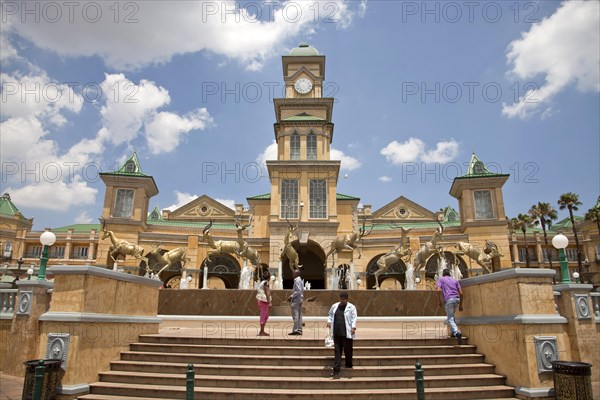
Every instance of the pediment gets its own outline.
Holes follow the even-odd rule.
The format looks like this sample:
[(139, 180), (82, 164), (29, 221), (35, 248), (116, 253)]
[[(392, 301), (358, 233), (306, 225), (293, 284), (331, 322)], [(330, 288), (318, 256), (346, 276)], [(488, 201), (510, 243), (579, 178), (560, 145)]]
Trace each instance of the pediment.
[(317, 82), (319, 79), (314, 73), (304, 66), (302, 66), (296, 71), (291, 75), (287, 78), (289, 79), (293, 81), (294, 81), (298, 78), (304, 74), (314, 82)]
[(374, 220), (379, 219), (387, 220), (410, 221), (437, 221), (437, 214), (431, 211), (403, 196), (401, 196), (372, 213), (372, 217)]
[(209, 218), (217, 219), (222, 218), (230, 219), (235, 217), (235, 211), (206, 195), (202, 195), (168, 214), (168, 219), (171, 220), (175, 219), (180, 220), (205, 220)]

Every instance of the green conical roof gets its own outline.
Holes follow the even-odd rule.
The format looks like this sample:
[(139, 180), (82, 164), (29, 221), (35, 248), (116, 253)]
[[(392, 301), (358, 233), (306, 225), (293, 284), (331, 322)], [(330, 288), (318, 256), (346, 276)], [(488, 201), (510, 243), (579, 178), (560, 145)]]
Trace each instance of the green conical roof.
[(12, 202), (8, 193), (6, 193), (1, 197), (0, 198), (0, 214), (12, 216), (21, 215), (21, 214), (17, 208)]
[(148, 216), (148, 220), (159, 221), (163, 219), (162, 217), (162, 213), (159, 207), (158, 206), (154, 206), (156, 207), (150, 212)]
[(483, 162), (478, 158), (473, 151), (468, 167), (467, 172), (464, 176), (481, 176), (496, 175), (489, 171)]

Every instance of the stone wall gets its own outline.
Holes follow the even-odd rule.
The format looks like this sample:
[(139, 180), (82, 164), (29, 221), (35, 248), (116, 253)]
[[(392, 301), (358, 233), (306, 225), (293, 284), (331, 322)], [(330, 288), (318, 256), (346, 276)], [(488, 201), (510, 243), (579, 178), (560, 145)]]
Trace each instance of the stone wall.
[[(221, 290), (215, 289), (203, 290), (190, 289), (186, 290), (159, 290), (158, 315), (214, 315), (259, 316), (255, 290)], [(444, 309), (438, 305), (437, 293), (433, 291), (400, 291), (384, 290), (378, 291), (350, 290), (348, 300), (356, 306), (359, 316), (437, 316), (444, 315)], [(312, 312), (323, 311), (339, 300), (340, 290), (311, 290), (305, 292), (305, 305), (306, 315), (313, 315)], [(273, 307), (282, 307), (288, 304), (284, 302), (291, 295), (291, 290), (272, 290)], [(315, 301), (307, 301), (313, 297)]]

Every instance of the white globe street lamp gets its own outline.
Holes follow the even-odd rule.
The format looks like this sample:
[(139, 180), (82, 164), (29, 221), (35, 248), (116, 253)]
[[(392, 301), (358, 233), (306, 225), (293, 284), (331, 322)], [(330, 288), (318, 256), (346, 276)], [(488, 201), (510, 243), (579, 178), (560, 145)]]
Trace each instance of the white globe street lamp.
[(569, 283), (571, 282), (564, 250), (568, 245), (569, 242), (567, 237), (562, 234), (558, 234), (552, 238), (552, 244), (559, 252), (560, 265), (561, 267), (562, 283)]
[(46, 267), (48, 259), (48, 251), (49, 247), (55, 243), (56, 239), (55, 234), (49, 231), (45, 231), (40, 237), (40, 241), (43, 246), (42, 254), (40, 260), (40, 269), (38, 275), (38, 280), (41, 281), (45, 280), (46, 272)]

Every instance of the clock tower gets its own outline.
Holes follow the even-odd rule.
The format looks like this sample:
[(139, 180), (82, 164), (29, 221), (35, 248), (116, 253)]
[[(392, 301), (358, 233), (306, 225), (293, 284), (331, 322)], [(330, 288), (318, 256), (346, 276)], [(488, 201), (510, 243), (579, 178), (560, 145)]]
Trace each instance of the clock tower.
[[(334, 98), (323, 97), (323, 83), (325, 76), (325, 57), (314, 48), (304, 43), (282, 57), (285, 97), (274, 99), (275, 119), (274, 134), (277, 145), (277, 160), (266, 161), (271, 187), (268, 227), (272, 251), (270, 262), (271, 267), (279, 263), (279, 249), (283, 248), (284, 237), (289, 227), (288, 222), (297, 228), (292, 246), (298, 251), (300, 264), (303, 268), (303, 278), (309, 280), (315, 288), (323, 288), (326, 281), (324, 266), (326, 261), (325, 250), (336, 236), (341, 222), (338, 218), (338, 204), (336, 193), (341, 161), (329, 159), (334, 128), (332, 121)], [(292, 279), (288, 264), (288, 260), (284, 257), (282, 274), (285, 287), (291, 287)], [(352, 223), (349, 219), (347, 229), (352, 232)]]
[(330, 160), (330, 146), (332, 141), (334, 124), (331, 122), (334, 99), (322, 97), (322, 89), (325, 72), (325, 57), (314, 48), (304, 43), (290, 51), (289, 55), (282, 58), (286, 97), (274, 99), (276, 122), (273, 127), (278, 149), (277, 160), (267, 161), (267, 166), (271, 182), (271, 221), (294, 220), (305, 222), (316, 222), (337, 221), (336, 196), (336, 189), (340, 165), (340, 160)]

